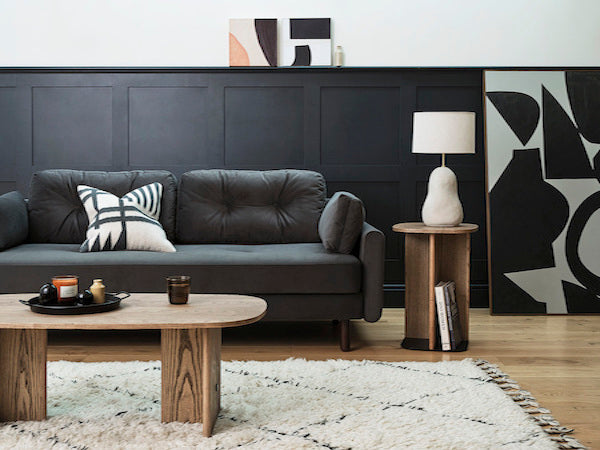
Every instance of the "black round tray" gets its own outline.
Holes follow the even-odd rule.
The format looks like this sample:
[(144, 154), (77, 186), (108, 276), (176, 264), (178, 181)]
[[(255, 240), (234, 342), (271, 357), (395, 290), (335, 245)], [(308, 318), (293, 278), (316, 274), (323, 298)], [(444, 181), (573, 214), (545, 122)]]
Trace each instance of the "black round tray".
[[(49, 305), (43, 305), (39, 303), (39, 297), (34, 297), (28, 300), (18, 300), (23, 304), (30, 307), (32, 312), (44, 314), (59, 315), (66, 315), (87, 314), (111, 311), (119, 308), (121, 301), (130, 296), (130, 294), (126, 292), (120, 292), (115, 294), (105, 293), (105, 303), (93, 303), (89, 305), (76, 304), (74, 305), (59, 305), (55, 304)], [(120, 298), (119, 295), (125, 295)]]

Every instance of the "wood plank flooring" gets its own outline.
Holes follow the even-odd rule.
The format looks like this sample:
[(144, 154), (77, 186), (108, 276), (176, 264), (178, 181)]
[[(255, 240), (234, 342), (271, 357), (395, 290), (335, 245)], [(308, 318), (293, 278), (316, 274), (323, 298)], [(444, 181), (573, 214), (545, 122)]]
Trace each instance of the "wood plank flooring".
[[(481, 358), (497, 364), (525, 389), (530, 390), (542, 405), (550, 410), (562, 425), (575, 428), (575, 437), (590, 448), (600, 448), (600, 316), (490, 316), (487, 309), (471, 309), (470, 344), (468, 352), (452, 353), (414, 351), (402, 349), (400, 343), (404, 333), (404, 309), (385, 309), (381, 320), (371, 324), (361, 321), (352, 321), (352, 352), (340, 352), (334, 328), (330, 323), (260, 323), (223, 331), (222, 359), (227, 360), (273, 360), (294, 357), (313, 359), (341, 358), (398, 361), (432, 361), (462, 359), (466, 357)], [(160, 333), (156, 331), (109, 332), (97, 331), (50, 331), (49, 336), (48, 359), (80, 361), (149, 360), (160, 359)]]

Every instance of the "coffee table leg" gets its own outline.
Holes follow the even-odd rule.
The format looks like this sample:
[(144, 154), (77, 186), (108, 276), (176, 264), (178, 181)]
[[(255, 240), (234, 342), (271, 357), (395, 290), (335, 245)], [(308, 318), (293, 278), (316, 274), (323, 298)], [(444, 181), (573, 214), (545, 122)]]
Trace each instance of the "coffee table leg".
[(162, 422), (178, 421), (183, 422), (203, 422), (203, 436), (211, 436), (220, 406), (220, 375), (221, 353), (221, 329), (162, 329), (161, 334), (162, 383), (161, 391), (162, 415)]
[(0, 421), (35, 420), (42, 420), (46, 418), (46, 373), (47, 351), (47, 330), (19, 329), (0, 329)]
[(202, 403), (203, 427), (203, 436), (210, 437), (220, 408), (220, 383), (221, 349), (221, 328), (215, 329), (202, 329), (203, 341), (203, 349), (202, 356), (203, 360), (202, 367), (202, 391), (203, 399)]
[(202, 422), (202, 329), (162, 329), (161, 336), (162, 382), (161, 392), (162, 422), (169, 422), (176, 421), (183, 422)]

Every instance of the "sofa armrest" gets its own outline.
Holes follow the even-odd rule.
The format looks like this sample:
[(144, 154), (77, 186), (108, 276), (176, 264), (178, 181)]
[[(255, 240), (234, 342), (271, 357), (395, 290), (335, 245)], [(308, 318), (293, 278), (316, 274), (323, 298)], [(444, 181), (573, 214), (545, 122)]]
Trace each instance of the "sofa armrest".
[(28, 215), (26, 202), (22, 195), (17, 191), (13, 191), (0, 196), (0, 251), (2, 251), (20, 244), (26, 240), (28, 235)]
[(364, 317), (367, 322), (376, 322), (381, 316), (384, 298), (383, 293), (385, 249), (385, 236), (380, 230), (365, 222), (363, 225), (359, 243), (359, 258), (362, 264), (362, 287), (364, 299)]

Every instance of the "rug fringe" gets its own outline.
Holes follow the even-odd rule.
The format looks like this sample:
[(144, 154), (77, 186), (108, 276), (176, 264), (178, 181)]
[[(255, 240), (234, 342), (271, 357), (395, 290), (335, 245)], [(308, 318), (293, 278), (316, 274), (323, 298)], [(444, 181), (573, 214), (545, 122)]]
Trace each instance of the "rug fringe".
[(541, 407), (531, 392), (521, 389), (518, 383), (501, 370), (498, 365), (494, 364), (482, 359), (477, 359), (472, 361), (489, 376), (489, 381), (494, 382), (516, 403), (540, 426), (561, 449), (588, 449), (571, 436), (567, 436), (574, 431), (572, 428), (564, 427), (550, 414), (550, 410)]

